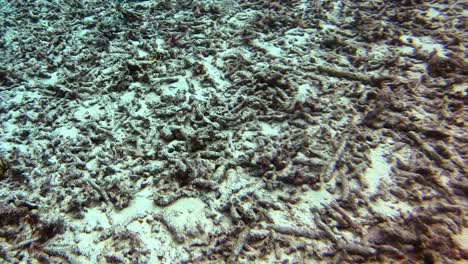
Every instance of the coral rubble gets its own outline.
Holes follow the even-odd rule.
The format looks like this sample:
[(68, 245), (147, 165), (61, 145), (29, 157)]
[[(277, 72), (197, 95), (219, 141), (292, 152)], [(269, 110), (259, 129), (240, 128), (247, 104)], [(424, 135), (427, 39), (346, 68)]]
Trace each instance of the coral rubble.
[(348, 1), (287, 0), (283, 1), (246, 0), (72, 1), (53, 0), (49, 1), (0, 1), (0, 45), (2, 49), (0, 76), (0, 262), (15, 263), (453, 263), (467, 261), (467, 213), (466, 80), (466, 4), (462, 1)]

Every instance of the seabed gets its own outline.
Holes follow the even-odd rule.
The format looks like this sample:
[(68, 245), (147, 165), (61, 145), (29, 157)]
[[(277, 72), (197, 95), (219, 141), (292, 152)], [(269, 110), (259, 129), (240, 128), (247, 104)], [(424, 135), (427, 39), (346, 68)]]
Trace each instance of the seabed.
[(381, 0), (294, 0), (272, 1), (261, 0), (63, 1), (1, 1), (0, 9), (0, 263), (305, 263), (464, 263), (468, 260), (467, 205), (467, 69), (467, 1)]

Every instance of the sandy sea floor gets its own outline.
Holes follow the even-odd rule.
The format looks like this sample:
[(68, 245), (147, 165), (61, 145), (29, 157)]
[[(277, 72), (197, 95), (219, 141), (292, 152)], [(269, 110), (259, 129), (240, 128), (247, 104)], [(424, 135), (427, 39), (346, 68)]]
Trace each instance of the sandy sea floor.
[(333, 0), (236, 1), (232, 0), (92, 1), (2, 1), (0, 8), (0, 263), (463, 263), (468, 260), (467, 209), (468, 205), (466, 103), (467, 77), (466, 46), (468, 17), (466, 1), (380, 0)]

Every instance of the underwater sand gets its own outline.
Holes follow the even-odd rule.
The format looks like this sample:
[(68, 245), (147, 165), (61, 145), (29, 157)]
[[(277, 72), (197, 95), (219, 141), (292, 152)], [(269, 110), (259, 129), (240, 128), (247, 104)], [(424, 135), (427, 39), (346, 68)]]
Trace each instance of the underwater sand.
[(226, 0), (192, 1), (51, 1), (0, 1), (0, 44), (2, 48), (0, 75), (0, 263), (463, 263), (468, 260), (467, 195), (466, 63), (466, 3), (462, 1), (338, 1), (242, 1)]

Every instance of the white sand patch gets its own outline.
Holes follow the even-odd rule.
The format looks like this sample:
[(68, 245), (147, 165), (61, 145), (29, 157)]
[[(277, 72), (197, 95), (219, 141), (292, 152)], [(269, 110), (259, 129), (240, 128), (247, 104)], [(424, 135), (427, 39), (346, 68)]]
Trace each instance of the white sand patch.
[(60, 80), (59, 76), (57, 72), (53, 72), (55, 73), (51, 73), (49, 78), (40, 80), (40, 81), (42, 84), (52, 86), (57, 84)]
[(457, 235), (453, 236), (454, 240), (459, 243), (464, 250), (468, 250), (468, 229), (461, 227), (463, 228), (461, 233)]
[(35, 94), (36, 93), (26, 92), (17, 92), (19, 93), (14, 93), (16, 94), (12, 97), (8, 98), (8, 101), (15, 104), (21, 104), (24, 100), (32, 98), (37, 98), (40, 97)]
[(310, 208), (319, 208), (324, 207), (333, 201), (333, 196), (325, 189), (327, 188), (320, 188), (322, 189), (318, 191), (310, 190), (301, 194), (301, 197), (304, 203), (306, 203), (309, 207)]
[(185, 234), (194, 237), (205, 234), (214, 228), (211, 220), (206, 217), (205, 212), (205, 205), (200, 199), (196, 198), (181, 198), (174, 203), (164, 209), (163, 218), (168, 226), (173, 229), (176, 233), (181, 234)]
[(319, 90), (318, 87), (311, 86), (309, 83), (299, 85), (296, 97), (297, 100), (301, 102), (305, 102), (308, 98), (317, 98), (318, 90)]
[(18, 126), (11, 121), (7, 121), (7, 122), (2, 123), (2, 136), (5, 136), (5, 134), (9, 134), (13, 132), (17, 129), (18, 129)]
[(273, 223), (279, 226), (291, 226), (293, 222), (293, 221), (290, 220), (289, 212), (285, 211), (281, 211), (275, 210), (269, 212), (269, 216), (273, 221)]
[(104, 245), (99, 243), (100, 239), (101, 231), (112, 227), (111, 226), (105, 213), (100, 208), (91, 208), (86, 210), (83, 219), (70, 219), (68, 222), (69, 229), (63, 236), (64, 240), (69, 242), (71, 244), (75, 244), (82, 255), (76, 258), (80, 263), (97, 263), (98, 256), (104, 252)]
[(273, 126), (270, 124), (264, 122), (260, 122), (260, 126), (264, 135), (269, 136), (279, 136), (281, 131), (281, 128), (277, 126)]
[(97, 259), (97, 256), (101, 254), (102, 251), (103, 253), (103, 246), (96, 243), (99, 236), (95, 233), (77, 233), (75, 236), (74, 241), (75, 241), (78, 248), (83, 255), (83, 257), (77, 259), (82, 263), (96, 263)]
[(207, 74), (212, 78), (217, 85), (217, 86), (225, 88), (225, 87), (229, 87), (230, 83), (224, 79), (224, 75), (222, 71), (221, 71), (213, 64), (216, 63), (212, 60), (214, 60), (212, 56), (210, 56), (205, 59), (204, 60), (203, 64), (206, 70), (207, 70)]
[[(161, 212), (167, 224), (179, 233), (193, 236), (207, 233), (213, 229), (213, 225), (205, 215), (205, 205), (201, 200), (194, 198), (184, 198), (180, 199), (170, 206), (165, 208), (156, 207), (153, 202), (151, 188), (145, 188), (137, 194), (127, 208), (119, 211), (113, 210), (107, 213), (98, 208), (93, 208), (86, 211), (84, 219), (71, 221), (74, 232), (65, 234), (68, 240), (74, 240), (83, 256), (77, 259), (82, 263), (99, 263), (106, 254), (119, 256), (120, 252), (115, 252), (110, 249), (120, 242), (114, 239), (103, 239), (103, 234), (111, 232), (117, 234), (128, 231), (134, 233), (143, 244), (141, 249), (148, 252), (146, 259), (151, 263), (173, 263), (181, 261), (189, 257), (182, 244), (177, 244), (172, 237), (171, 234), (163, 224), (157, 221), (149, 221), (151, 213)], [(124, 241), (125, 245), (129, 241)]]
[(52, 134), (55, 137), (61, 137), (71, 139), (76, 139), (80, 132), (79, 131), (76, 127), (73, 127), (64, 126), (56, 128)]
[(178, 78), (178, 81), (170, 84), (168, 85), (161, 85), (162, 95), (175, 95), (180, 91), (185, 91), (189, 88), (188, 87), (186, 80), (183, 78)]
[[(90, 160), (86, 163), (86, 169), (91, 170), (95, 169), (94, 170), (98, 168), (100, 164), (99, 165), (98, 161), (94, 158)], [(93, 154), (95, 155), (101, 151), (97, 151), (93, 150), (92, 153)]]
[(73, 117), (79, 120), (84, 120), (90, 118), (91, 118), (95, 120), (100, 120), (101, 116), (105, 114), (105, 112), (100, 105), (96, 104), (91, 105), (89, 104), (84, 104), (84, 106), (80, 107), (74, 112)]
[(390, 179), (391, 168), (391, 164), (388, 163), (385, 158), (386, 150), (385, 146), (381, 145), (375, 149), (371, 150), (370, 156), (371, 158), (371, 167), (367, 169), (364, 176), (369, 186), (368, 191), (370, 194), (374, 194), (377, 190), (378, 185), (383, 181)]
[(106, 214), (102, 209), (98, 208), (91, 208), (86, 210), (85, 216), (83, 219), (75, 221), (74, 223), (76, 223), (82, 230), (86, 232), (90, 232), (97, 228), (107, 228), (111, 227), (111, 225), (108, 218)]
[(402, 54), (408, 56), (414, 53), (415, 49), (413, 47), (409, 46), (399, 46), (397, 50)]
[(292, 211), (295, 219), (297, 219), (297, 223), (299, 223), (306, 226), (310, 226), (313, 219), (312, 214), (310, 209), (315, 209), (315, 208), (319, 209), (326, 208), (334, 200), (333, 196), (323, 188), (319, 191), (310, 190), (306, 192), (301, 194), (302, 202), (297, 204)]
[[(135, 221), (127, 226), (128, 230), (137, 233), (139, 237), (143, 243), (145, 248), (150, 251), (148, 263), (159, 263), (168, 262), (169, 260), (174, 261), (188, 257), (184, 250), (174, 243), (169, 233), (163, 232), (155, 232), (155, 229), (149, 224), (145, 221), (141, 222)], [(165, 261), (161, 260), (165, 259)]]
[(431, 19), (434, 18), (435, 18), (441, 15), (440, 11), (434, 8), (429, 8), (426, 13), (426, 16)]
[(439, 43), (438, 43), (432, 38), (428, 36), (420, 37), (413, 36), (407, 35), (402, 35), (400, 38), (403, 44), (412, 46), (413, 47), (417, 49), (425, 51), (427, 53), (431, 53), (435, 49), (438, 54), (438, 55), (442, 57), (446, 57), (446, 53), (443, 45)]
[[(239, 47), (235, 47), (237, 48), (233, 48), (227, 49), (224, 51), (220, 53), (219, 57), (224, 58), (222, 57), (231, 56), (241, 56), (245, 59), (247, 60), (251, 60), (253, 56), (252, 52), (247, 49)], [(217, 66), (223, 66), (226, 62), (223, 60), (217, 60)]]
[(110, 217), (113, 225), (126, 225), (138, 218), (141, 218), (152, 212), (156, 210), (152, 197), (152, 190), (149, 188), (145, 188), (136, 194), (134, 199), (130, 202), (129, 206), (119, 211), (115, 210), (111, 212)]
[[(368, 195), (372, 195), (376, 193), (381, 183), (386, 182), (390, 186), (392, 185), (391, 168), (394, 164), (391, 162), (389, 163), (386, 157), (390, 151), (390, 144), (385, 144), (379, 146), (371, 151), (370, 155), (372, 164), (370, 168), (365, 171), (365, 178), (368, 184), (366, 191)], [(382, 216), (389, 217), (399, 216), (401, 214), (407, 214), (412, 211), (412, 206), (405, 201), (396, 200), (386, 201), (379, 199), (377, 201), (370, 203), (375, 212), (380, 213)], [(406, 153), (392, 153), (393, 156), (397, 156), (403, 159), (406, 155)]]
[[(313, 216), (310, 210), (315, 208), (319, 209), (326, 208), (334, 199), (333, 195), (328, 192), (324, 187), (319, 191), (310, 190), (303, 192), (301, 192), (300, 197), (301, 200), (293, 207), (286, 210), (270, 210), (269, 215), (275, 224), (281, 226), (295, 227), (306, 226), (310, 227), (311, 225), (316, 226), (313, 223)], [(278, 191), (271, 193), (275, 196), (282, 195), (288, 195)]]
[(384, 201), (380, 199), (370, 204), (373, 207), (374, 211), (381, 214), (381, 216), (388, 217), (395, 217), (399, 216), (403, 214), (405, 215), (409, 214), (412, 210), (413, 207), (406, 202), (402, 201)]
[[(126, 105), (130, 103), (135, 97), (135, 93), (132, 91), (128, 92), (124, 92), (120, 97), (120, 103)], [(131, 84), (130, 87), (136, 86), (137, 85)]]
[(392, 56), (392, 52), (389, 46), (384, 44), (380, 44), (378, 45), (373, 45), (371, 46), (371, 50), (368, 52), (367, 57), (369, 61), (381, 61), (390, 56)]
[(454, 84), (453, 86), (453, 90), (456, 92), (460, 92), (465, 96), (467, 95), (468, 85), (466, 82), (464, 83), (458, 84)]

